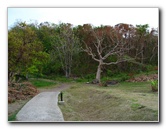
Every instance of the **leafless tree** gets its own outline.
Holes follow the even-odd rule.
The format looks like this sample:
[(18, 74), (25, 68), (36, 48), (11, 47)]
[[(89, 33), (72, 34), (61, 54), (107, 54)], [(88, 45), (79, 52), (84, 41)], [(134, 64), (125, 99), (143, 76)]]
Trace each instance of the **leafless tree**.
[[(134, 62), (135, 60), (135, 59), (139, 53), (140, 52), (136, 52), (134, 57), (129, 57), (127, 54), (128, 51), (132, 49), (133, 49), (134, 45), (132, 39), (134, 36), (134, 32), (132, 29), (128, 29), (128, 31), (124, 33), (125, 32), (120, 31), (115, 27), (109, 27), (107, 26), (103, 28), (95, 28), (90, 30), (94, 38), (93, 40), (94, 41), (89, 44), (85, 42), (85, 47), (84, 51), (88, 53), (92, 58), (94, 60), (98, 62), (98, 65), (96, 75), (96, 79), (95, 79), (97, 83), (101, 83), (101, 79), (102, 67), (104, 65), (110, 65), (117, 64), (121, 62), (128, 61)], [(111, 56), (116, 56), (116, 61), (111, 60), (111, 61), (107, 59)]]
[(60, 59), (61, 65), (65, 73), (65, 75), (67, 78), (70, 77), (72, 68), (73, 57), (75, 53), (76, 54), (79, 53), (80, 49), (78, 37), (77, 39), (74, 35), (74, 33), (72, 27), (72, 25), (70, 24), (61, 24), (59, 30), (60, 28), (60, 31), (58, 35), (56, 37), (56, 42), (53, 44), (54, 48), (54, 49), (58, 55), (59, 59)]

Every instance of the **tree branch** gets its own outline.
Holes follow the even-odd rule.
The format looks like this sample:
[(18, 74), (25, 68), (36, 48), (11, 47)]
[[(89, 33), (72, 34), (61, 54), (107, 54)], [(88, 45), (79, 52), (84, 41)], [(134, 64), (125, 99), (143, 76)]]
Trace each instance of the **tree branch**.
[(91, 48), (86, 45), (86, 44), (85, 42), (86, 49), (82, 49), (89, 54), (87, 55), (91, 55), (92, 59), (94, 59), (94, 60), (99, 62), (100, 60), (94, 57), (97, 56), (93, 53)]

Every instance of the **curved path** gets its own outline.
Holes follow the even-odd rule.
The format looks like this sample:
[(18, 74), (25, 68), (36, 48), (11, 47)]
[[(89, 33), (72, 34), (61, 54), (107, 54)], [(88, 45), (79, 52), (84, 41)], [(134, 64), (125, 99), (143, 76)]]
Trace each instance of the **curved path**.
[(54, 91), (56, 92), (42, 92), (33, 98), (20, 110), (16, 116), (17, 121), (28, 122), (41, 122), (39, 121), (49, 122), (64, 121), (64, 119), (61, 111), (57, 104), (58, 104), (58, 97), (59, 91)]

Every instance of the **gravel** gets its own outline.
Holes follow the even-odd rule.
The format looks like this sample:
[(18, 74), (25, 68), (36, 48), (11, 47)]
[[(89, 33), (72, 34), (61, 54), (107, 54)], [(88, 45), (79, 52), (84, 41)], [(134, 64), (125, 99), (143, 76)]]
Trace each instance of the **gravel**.
[(59, 122), (64, 121), (64, 119), (61, 111), (59, 107), (58, 106), (58, 96), (59, 92), (42, 92), (33, 98), (20, 110), (16, 116), (16, 120), (18, 121), (25, 122), (43, 122)]

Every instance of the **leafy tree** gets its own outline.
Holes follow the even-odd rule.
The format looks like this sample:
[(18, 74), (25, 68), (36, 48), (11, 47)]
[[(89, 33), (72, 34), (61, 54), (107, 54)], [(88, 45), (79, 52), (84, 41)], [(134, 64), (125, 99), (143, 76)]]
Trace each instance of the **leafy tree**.
[[(62, 75), (65, 73), (66, 77), (75, 76), (83, 76), (89, 74), (92, 76), (92, 73), (96, 73), (96, 80), (100, 82), (101, 73), (114, 75), (113, 73), (137, 71), (144, 69), (144, 66), (153, 65), (158, 65), (158, 29), (149, 29), (148, 24), (142, 25), (138, 25), (135, 27), (129, 24), (120, 23), (114, 26), (103, 26), (94, 27), (89, 24), (79, 25), (74, 27), (68, 23), (61, 23), (57, 25), (53, 23), (47, 22), (42, 23), (38, 24), (34, 23), (27, 24), (26, 22), (17, 22), (14, 27), (8, 30), (8, 53), (9, 75), (9, 80), (13, 80), (15, 74), (27, 76), (26, 75), (30, 74)], [(96, 67), (98, 64), (97, 71), (96, 71)]]
[(136, 27), (137, 34), (137, 38), (136, 38), (139, 45), (140, 46), (136, 48), (140, 49), (141, 53), (141, 62), (143, 65), (144, 61), (144, 55), (146, 40), (147, 35), (148, 37), (149, 31), (148, 32), (149, 25), (147, 24), (143, 25), (136, 25), (137, 29)]
[(29, 73), (42, 72), (42, 69), (39, 67), (47, 60), (48, 54), (42, 51), (43, 49), (42, 43), (38, 40), (37, 36), (34, 30), (24, 22), (19, 22), (21, 23), (17, 23), (12, 29), (8, 31), (8, 57), (9, 63), (8, 61), (9, 67), (9, 80), (13, 80), (13, 78), (16, 74), (19, 75), (23, 75), (27, 76), (28, 74)]
[(45, 52), (50, 53), (52, 49), (51, 45), (52, 43), (52, 41), (57, 32), (57, 25), (53, 24), (54, 23), (45, 22), (44, 23), (40, 23), (38, 26), (37, 34), (40, 41), (42, 42), (44, 49)]

